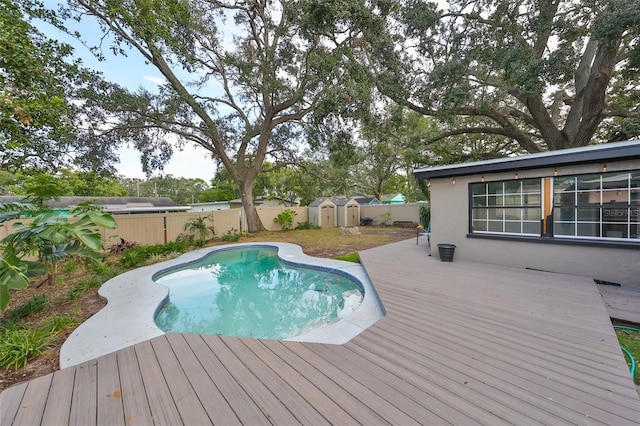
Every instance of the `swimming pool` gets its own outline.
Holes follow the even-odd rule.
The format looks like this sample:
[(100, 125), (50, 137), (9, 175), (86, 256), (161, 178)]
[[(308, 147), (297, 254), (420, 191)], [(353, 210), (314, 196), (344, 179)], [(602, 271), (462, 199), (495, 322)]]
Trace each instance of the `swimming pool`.
[(82, 324), (69, 336), (62, 346), (60, 354), (60, 368), (72, 366), (161, 335), (166, 334), (154, 321), (162, 306), (168, 301), (169, 289), (164, 285), (154, 282), (153, 278), (187, 265), (200, 261), (216, 252), (230, 249), (255, 247), (275, 249), (280, 260), (288, 265), (319, 270), (325, 272), (344, 276), (356, 283), (362, 289), (363, 297), (360, 304), (353, 312), (345, 313), (335, 322), (305, 331), (298, 335), (283, 340), (337, 344), (346, 343), (385, 315), (384, 308), (365, 270), (360, 264), (330, 259), (316, 258), (305, 255), (299, 246), (286, 243), (262, 243), (258, 244), (236, 244), (197, 250), (185, 254), (175, 259), (126, 272), (106, 282), (99, 290), (99, 295), (108, 302), (105, 307)]
[(300, 267), (281, 261), (276, 248), (251, 246), (216, 251), (198, 261), (156, 274), (153, 278), (155, 282), (165, 285), (169, 288), (169, 298), (155, 318), (156, 323), (164, 332), (184, 332), (272, 339), (286, 339), (335, 322), (356, 310), (362, 301), (364, 293), (358, 282), (344, 275), (322, 268)]

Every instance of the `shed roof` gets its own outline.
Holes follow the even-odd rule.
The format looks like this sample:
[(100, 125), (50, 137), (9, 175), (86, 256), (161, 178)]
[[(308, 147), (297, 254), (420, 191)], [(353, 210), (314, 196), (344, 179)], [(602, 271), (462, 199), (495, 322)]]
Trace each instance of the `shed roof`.
[(339, 198), (335, 198), (331, 200), (336, 206), (344, 206), (350, 203), (351, 201), (351, 204), (358, 204), (357, 200), (355, 200), (352, 198), (345, 197), (341, 197)]
[(380, 202), (376, 197), (372, 197), (356, 196), (358, 197), (353, 197), (353, 199), (362, 205), (376, 204), (380, 204)]
[(603, 162), (636, 159), (640, 159), (640, 139), (626, 141), (546, 152), (467, 163), (415, 169), (413, 173), (416, 178), (421, 179), (443, 178), (493, 172), (534, 169), (538, 168)]
[(308, 207), (317, 207), (328, 201), (329, 202), (333, 204), (333, 202), (330, 198), (326, 197), (316, 198), (312, 203), (310, 203)]

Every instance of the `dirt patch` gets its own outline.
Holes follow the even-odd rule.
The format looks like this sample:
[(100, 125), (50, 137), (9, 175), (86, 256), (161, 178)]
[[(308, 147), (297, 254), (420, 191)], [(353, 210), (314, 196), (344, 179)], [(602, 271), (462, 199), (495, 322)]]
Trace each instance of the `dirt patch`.
[[(242, 236), (239, 242), (288, 242), (300, 245), (306, 254), (317, 257), (331, 258), (364, 250), (378, 246), (415, 237), (416, 233), (415, 229), (391, 227), (376, 227), (367, 226), (359, 228), (360, 235), (341, 235), (339, 228), (332, 228), (278, 232), (267, 231), (255, 234)], [(34, 296), (46, 296), (52, 302), (45, 311), (28, 317), (25, 321), (34, 326), (38, 325), (47, 317), (53, 314), (61, 316), (72, 316), (78, 319), (78, 325), (105, 306), (106, 302), (98, 296), (97, 288), (86, 291), (77, 299), (69, 301), (68, 294), (75, 284), (90, 275), (82, 268), (72, 274), (63, 275), (53, 284), (45, 284), (38, 287), (36, 283), (24, 290), (13, 292), (9, 309), (19, 306)], [(73, 331), (74, 327), (59, 333), (43, 355), (30, 359), (26, 367), (18, 370), (0, 370), (0, 391), (10, 386), (48, 374), (59, 369), (59, 353), (62, 344)], [(107, 261), (116, 264), (118, 259), (112, 256)], [(0, 321), (4, 321), (7, 311), (0, 314)], [(217, 241), (209, 246), (225, 244)]]

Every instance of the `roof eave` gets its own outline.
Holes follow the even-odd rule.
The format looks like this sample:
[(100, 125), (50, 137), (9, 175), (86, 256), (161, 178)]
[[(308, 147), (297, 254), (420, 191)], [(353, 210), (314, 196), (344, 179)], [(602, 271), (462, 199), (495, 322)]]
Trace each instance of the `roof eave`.
[(551, 154), (541, 156), (536, 154), (517, 157), (512, 157), (496, 160), (460, 164), (456, 165), (419, 169), (414, 170), (414, 176), (418, 179), (427, 179), (452, 177), (509, 171), (527, 170), (531, 169), (555, 167), (579, 164), (590, 164), (602, 162), (617, 161), (640, 159), (640, 143), (630, 143), (626, 145), (611, 146), (603, 145), (601, 149), (574, 150), (570, 152), (557, 151), (555, 155)]

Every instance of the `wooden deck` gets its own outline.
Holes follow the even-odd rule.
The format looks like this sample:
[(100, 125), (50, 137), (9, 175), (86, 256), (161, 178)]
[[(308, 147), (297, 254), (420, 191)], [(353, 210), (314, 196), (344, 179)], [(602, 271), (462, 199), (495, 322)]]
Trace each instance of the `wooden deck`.
[(542, 424), (640, 424), (640, 399), (632, 382), (603, 303), (594, 283), (587, 279), (533, 271), (519, 270), (461, 261), (447, 263), (428, 257), (425, 248), (411, 240), (362, 252), (361, 257), (387, 310), (387, 316), (345, 345), (329, 345), (184, 334), (168, 334), (9, 389), (0, 394), (0, 424), (41, 425), (104, 425), (305, 424), (398, 424), (515, 425)]

